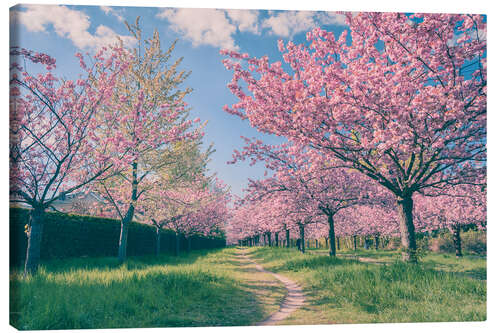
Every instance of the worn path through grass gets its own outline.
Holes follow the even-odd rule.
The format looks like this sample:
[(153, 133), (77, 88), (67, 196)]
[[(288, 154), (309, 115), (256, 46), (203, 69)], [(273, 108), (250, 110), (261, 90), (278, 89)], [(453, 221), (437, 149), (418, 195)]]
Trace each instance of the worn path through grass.
[(248, 257), (246, 249), (239, 248), (239, 256), (241, 261), (249, 262), (254, 265), (258, 271), (271, 275), (276, 279), (282, 282), (287, 290), (287, 295), (281, 304), (279, 310), (274, 313), (265, 320), (256, 324), (258, 325), (275, 325), (281, 322), (288, 317), (294, 312), (304, 306), (305, 302), (305, 297), (300, 286), (292, 280), (282, 275), (271, 272), (266, 270), (260, 265)]
[(126, 264), (119, 264), (115, 258), (79, 258), (44, 262), (37, 275), (23, 279), (21, 270), (12, 270), (10, 277), (10, 324), (21, 330), (123, 328), (198, 326), (240, 326), (253, 325), (265, 319), (278, 310), (286, 294), (286, 288), (270, 274), (258, 271), (251, 262), (242, 262), (238, 256), (235, 247), (210, 251), (196, 251), (176, 257), (165, 255), (158, 257), (134, 257), (127, 259)]
[[(403, 263), (397, 260), (390, 260), (383, 264), (376, 264), (345, 258), (332, 258), (328, 256), (313, 254), (311, 250), (303, 254), (295, 249), (260, 247), (248, 249), (248, 254), (266, 269), (297, 281), (302, 287), (308, 302), (301, 308), (279, 323), (280, 325), (291, 324), (380, 323), (409, 322), (472, 321), (486, 321), (486, 282), (483, 278), (483, 270), (485, 275), (485, 261), (481, 259), (468, 258), (464, 260), (438, 255), (430, 256), (418, 265)], [(374, 259), (383, 259), (384, 253), (374, 256)], [(394, 253), (387, 256), (394, 257)]]

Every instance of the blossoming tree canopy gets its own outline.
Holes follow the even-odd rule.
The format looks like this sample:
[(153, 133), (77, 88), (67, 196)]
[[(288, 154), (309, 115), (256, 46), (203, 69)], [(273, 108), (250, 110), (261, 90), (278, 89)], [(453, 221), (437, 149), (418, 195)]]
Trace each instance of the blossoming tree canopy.
[(339, 36), (318, 28), (308, 33), (306, 45), (289, 42), (285, 47), (282, 41), (278, 43), (284, 62), (269, 63), (268, 57), (255, 58), (232, 51), (220, 51), (236, 61), (225, 59), (223, 64), (235, 73), (228, 87), (240, 101), (224, 110), (247, 120), (260, 131), (279, 135), (314, 148), (375, 180), (397, 196), (400, 213), (400, 226), (403, 246), (408, 250), (404, 255), (405, 259), (414, 259), (415, 244), (413, 218), (413, 195), (416, 191), (446, 183), (459, 183), (468, 175), (471, 165), (484, 163), (486, 158), (486, 95), (487, 89), (486, 62), (485, 17), (478, 15), (375, 13), (360, 13), (355, 15), (347, 13), (345, 18), (349, 28)]
[[(320, 214), (327, 218), (330, 239), (335, 239), (334, 217), (340, 210), (357, 205), (368, 202), (371, 195), (371, 200), (378, 200), (376, 193), (380, 191), (374, 182), (354, 170), (345, 168), (320, 154), (315, 150), (292, 143), (288, 143), (277, 146), (271, 146), (255, 141), (245, 139), (247, 144), (242, 152), (235, 151), (234, 161), (250, 158), (252, 164), (260, 160), (265, 161), (266, 167), (274, 172), (274, 176), (264, 181), (252, 181), (249, 187), (260, 188), (260, 192), (266, 192), (287, 191), (293, 193), (297, 200), (303, 203), (307, 202), (313, 210), (313, 216)], [(330, 250), (330, 255), (335, 256), (335, 247), (332, 243)]]
[[(10, 51), (12, 59), (18, 61), (11, 64), (10, 91), (10, 185), (11, 201), (27, 203), (32, 208), (28, 231), (28, 246), (24, 272), (31, 273), (36, 272), (39, 262), (44, 212), (55, 200), (84, 186), (103, 174), (111, 165), (111, 159), (103, 159), (92, 161), (88, 159), (89, 153), (95, 146), (102, 143), (99, 139), (91, 137), (98, 125), (95, 118), (96, 109), (111, 104), (110, 97), (118, 76), (129, 65), (122, 56), (124, 50), (119, 47), (101, 50), (101, 55), (90, 69), (82, 60), (81, 65), (85, 75), (75, 80), (66, 80), (55, 76), (52, 72), (56, 65), (56, 61), (48, 55), (14, 47)], [(28, 73), (28, 69), (19, 64), (25, 62), (45, 65), (47, 71), (36, 75)]]
[(193, 129), (194, 121), (188, 120), (188, 110), (183, 99), (190, 89), (180, 90), (179, 86), (189, 73), (177, 70), (180, 60), (169, 63), (175, 42), (165, 53), (161, 48), (158, 32), (156, 30), (151, 39), (143, 40), (138, 20), (132, 25), (128, 25), (130, 32), (137, 40), (137, 47), (129, 51), (123, 56), (130, 59), (128, 69), (118, 77), (116, 86), (113, 90), (110, 104), (100, 108), (97, 118), (101, 125), (92, 135), (106, 142), (94, 151), (94, 159), (109, 158), (113, 159), (113, 177), (97, 182), (95, 188), (107, 201), (121, 221), (121, 228), (118, 257), (122, 262), (126, 257), (126, 248), (129, 223), (133, 218), (137, 202), (144, 193), (150, 189), (151, 179), (157, 177), (164, 169), (172, 166), (176, 161), (175, 145), (181, 142), (199, 140), (203, 135), (200, 128)]
[(190, 245), (190, 237), (196, 234), (207, 236), (219, 236), (228, 217), (228, 204), (230, 200), (230, 196), (226, 187), (220, 180), (213, 181), (199, 178), (190, 182), (177, 183), (171, 189), (167, 184), (159, 182), (155, 183), (138, 204), (137, 211), (142, 215), (146, 222), (154, 225), (157, 230), (157, 254), (159, 253), (160, 241), (160, 229), (168, 228), (176, 232), (176, 251), (178, 255), (181, 233), (188, 238), (188, 245)]

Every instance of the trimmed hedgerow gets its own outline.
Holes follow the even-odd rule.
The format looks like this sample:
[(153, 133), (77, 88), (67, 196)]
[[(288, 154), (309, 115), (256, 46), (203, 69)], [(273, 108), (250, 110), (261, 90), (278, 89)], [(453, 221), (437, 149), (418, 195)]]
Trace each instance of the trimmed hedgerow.
[[(49, 259), (79, 257), (92, 257), (113, 256), (117, 255), (120, 230), (120, 221), (114, 219), (52, 212), (47, 212), (44, 225), (41, 252), (41, 260)], [(25, 232), (25, 226), (28, 222), (29, 210), (20, 208), (10, 208), (10, 266), (21, 265), (25, 258), (27, 245), (27, 238)], [(127, 256), (136, 256), (154, 254), (156, 247), (156, 231), (153, 226), (132, 222), (130, 225), (127, 246)], [(191, 249), (206, 249), (217, 248), (225, 246), (225, 240), (221, 238), (210, 238), (199, 236), (191, 236)], [(173, 253), (175, 249), (175, 235), (173, 231), (164, 229), (161, 233), (161, 253)], [(187, 240), (181, 236), (181, 250), (187, 250)]]

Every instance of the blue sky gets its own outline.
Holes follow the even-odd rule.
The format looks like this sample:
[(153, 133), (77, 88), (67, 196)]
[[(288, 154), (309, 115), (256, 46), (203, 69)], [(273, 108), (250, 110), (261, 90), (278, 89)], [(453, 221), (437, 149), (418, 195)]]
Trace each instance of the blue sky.
[(184, 57), (181, 68), (193, 71), (184, 84), (195, 90), (185, 99), (191, 107), (192, 118), (198, 117), (208, 121), (205, 132), (205, 145), (213, 143), (216, 150), (209, 165), (210, 170), (230, 186), (234, 194), (240, 195), (249, 178), (257, 178), (263, 176), (264, 168), (259, 165), (253, 166), (243, 163), (228, 166), (233, 150), (242, 148), (244, 142), (239, 136), (256, 137), (268, 143), (282, 142), (281, 138), (262, 134), (251, 128), (247, 122), (226, 113), (221, 108), (226, 104), (230, 105), (237, 100), (226, 87), (233, 74), (224, 68), (219, 50), (223, 48), (235, 49), (256, 56), (268, 55), (271, 61), (281, 60), (277, 47), (277, 40), (303, 42), (306, 32), (317, 26), (332, 30), (338, 35), (344, 28), (342, 15), (332, 12), (291, 11), (194, 9), (135, 7), (28, 5), (12, 7), (11, 12), (11, 44), (49, 54), (57, 59), (56, 73), (70, 79), (81, 73), (74, 53), (85, 51), (91, 53), (101, 46), (114, 41), (116, 35), (120, 35), (126, 44), (131, 42), (124, 20), (132, 22), (140, 15), (143, 36), (151, 36), (154, 29), (158, 29), (163, 47), (167, 48), (173, 40), (179, 39), (173, 58)]

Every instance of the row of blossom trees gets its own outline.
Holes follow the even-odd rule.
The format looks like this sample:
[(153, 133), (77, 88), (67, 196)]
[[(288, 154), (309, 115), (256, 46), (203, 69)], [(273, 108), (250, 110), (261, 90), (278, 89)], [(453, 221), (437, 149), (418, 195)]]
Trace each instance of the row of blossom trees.
[[(254, 161), (263, 159), (275, 173), (272, 179), (250, 183), (250, 201), (263, 197), (258, 192), (286, 192), (294, 203), (288, 208), (300, 225), (316, 220), (320, 212), (327, 217), (331, 239), (335, 234), (334, 218), (342, 212), (346, 225), (364, 227), (370, 223), (380, 233), (393, 230), (393, 220), (398, 221), (404, 260), (416, 261), (416, 232), (424, 225), (448, 225), (473, 221), (485, 222), (486, 114), (486, 19), (478, 15), (375, 13), (345, 13), (347, 28), (340, 36), (317, 28), (308, 33), (306, 44), (277, 42), (284, 62), (269, 63), (268, 57), (256, 58), (233, 51), (221, 51), (225, 56), (224, 65), (235, 74), (228, 87), (240, 101), (225, 110), (246, 120), (259, 131), (285, 137), (288, 141), (287, 153), (276, 147), (264, 147), (258, 142), (249, 143), (246, 153), (238, 153), (236, 159), (252, 156)], [(373, 209), (387, 209), (378, 215)], [(386, 219), (386, 213), (398, 216)], [(329, 253), (336, 254), (333, 246)]]
[[(10, 185), (11, 201), (25, 203), (32, 207), (27, 231), (28, 245), (24, 273), (35, 273), (38, 267), (45, 212), (55, 200), (79, 189), (97, 192), (106, 202), (105, 207), (95, 207), (95, 212), (121, 220), (118, 258), (122, 262), (126, 257), (128, 227), (135, 215), (160, 228), (165, 226), (188, 235), (199, 233), (207, 235), (221, 232), (227, 213), (227, 190), (222, 183), (207, 176), (206, 164), (211, 150), (201, 151), (202, 126), (194, 127), (199, 120), (191, 121), (184, 97), (192, 90), (179, 88), (189, 73), (177, 70), (181, 60), (170, 62), (175, 43), (165, 52), (161, 49), (159, 36), (156, 31), (151, 39), (143, 39), (138, 18), (134, 25), (126, 24), (137, 43), (134, 49), (126, 49), (119, 40), (115, 45), (103, 48), (87, 61), (82, 54), (77, 54), (83, 74), (75, 80), (66, 80), (52, 74), (57, 62), (50, 56), (15, 47), (11, 48), (10, 151)], [(29, 63), (45, 65), (45, 73), (34, 75), (28, 73)]]

